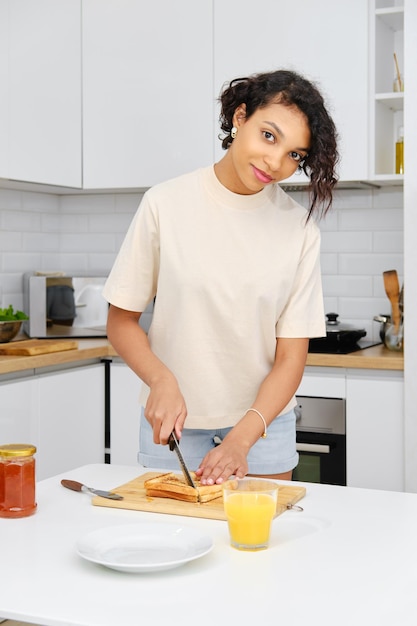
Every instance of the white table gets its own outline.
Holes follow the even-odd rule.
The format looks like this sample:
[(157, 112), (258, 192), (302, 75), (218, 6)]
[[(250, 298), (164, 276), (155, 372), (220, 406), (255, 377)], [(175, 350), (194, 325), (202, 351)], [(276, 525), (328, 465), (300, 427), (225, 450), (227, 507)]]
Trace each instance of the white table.
[[(284, 625), (414, 626), (417, 622), (415, 594), (417, 586), (417, 494), (409, 494), (307, 484), (307, 495), (302, 501), (304, 512), (287, 511), (274, 520), (270, 549), (245, 554), (230, 547), (226, 522), (91, 506), (89, 496), (64, 489), (59, 482), (65, 476), (105, 490), (124, 483), (146, 471), (139, 466), (88, 465), (37, 484), (38, 512), (31, 517), (16, 520), (0, 519), (0, 616), (48, 626), (124, 626), (177, 624), (181, 626), (249, 625), (254, 626)], [(87, 532), (101, 527), (139, 522), (174, 522), (200, 529), (214, 537), (214, 549), (204, 557), (168, 571), (144, 574), (125, 574), (82, 560), (74, 550), (75, 541)]]

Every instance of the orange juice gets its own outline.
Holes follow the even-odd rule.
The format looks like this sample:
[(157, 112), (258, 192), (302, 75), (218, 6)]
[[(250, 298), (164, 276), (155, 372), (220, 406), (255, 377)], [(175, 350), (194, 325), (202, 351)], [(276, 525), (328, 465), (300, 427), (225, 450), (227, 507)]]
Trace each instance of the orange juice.
[(224, 503), (224, 507), (228, 522), (232, 545), (255, 549), (263, 547), (267, 547), (269, 539), (271, 522), (274, 516), (276, 509), (276, 497), (271, 494), (262, 493), (240, 492), (229, 493), (225, 499)]

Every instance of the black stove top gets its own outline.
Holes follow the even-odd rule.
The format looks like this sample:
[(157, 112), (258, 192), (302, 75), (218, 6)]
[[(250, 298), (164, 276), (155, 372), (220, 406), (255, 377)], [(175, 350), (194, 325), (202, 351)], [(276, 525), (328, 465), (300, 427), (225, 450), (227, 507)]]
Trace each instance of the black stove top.
[(378, 345), (381, 345), (382, 341), (376, 341), (360, 339), (356, 344), (352, 345), (338, 345), (334, 347), (325, 344), (325, 342), (321, 343), (317, 342), (317, 343), (310, 342), (309, 351), (310, 353), (333, 354), (350, 354), (371, 347)]

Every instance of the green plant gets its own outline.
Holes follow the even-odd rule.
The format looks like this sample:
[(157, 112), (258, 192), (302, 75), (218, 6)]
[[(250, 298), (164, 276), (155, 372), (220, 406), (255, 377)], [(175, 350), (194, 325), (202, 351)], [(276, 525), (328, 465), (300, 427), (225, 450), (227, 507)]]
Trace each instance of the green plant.
[(27, 315), (23, 312), (19, 310), (14, 311), (12, 304), (7, 308), (0, 308), (0, 321), (20, 321), (29, 319)]

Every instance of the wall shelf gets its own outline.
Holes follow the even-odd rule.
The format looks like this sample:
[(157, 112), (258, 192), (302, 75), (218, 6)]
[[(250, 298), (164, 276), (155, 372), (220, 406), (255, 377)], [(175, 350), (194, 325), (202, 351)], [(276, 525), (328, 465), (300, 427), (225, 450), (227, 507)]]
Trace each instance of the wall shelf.
[(376, 9), (374, 14), (390, 28), (395, 31), (401, 30), (403, 28), (404, 12), (404, 7), (387, 7), (389, 8)]
[(379, 93), (375, 94), (375, 100), (380, 102), (393, 111), (402, 111), (404, 103), (404, 92), (388, 92), (386, 93)]
[(406, 86), (406, 77), (404, 77), (404, 7), (393, 5), (396, 0), (369, 0), (371, 29), (370, 36), (370, 87), (372, 96), (371, 100), (370, 123), (370, 144), (372, 148), (370, 158), (370, 178), (377, 181), (379, 176), (386, 180), (393, 177), (392, 181), (397, 181), (399, 175), (395, 174), (395, 147), (400, 127), (404, 126), (404, 92), (393, 91), (396, 74), (395, 54), (402, 80)]

